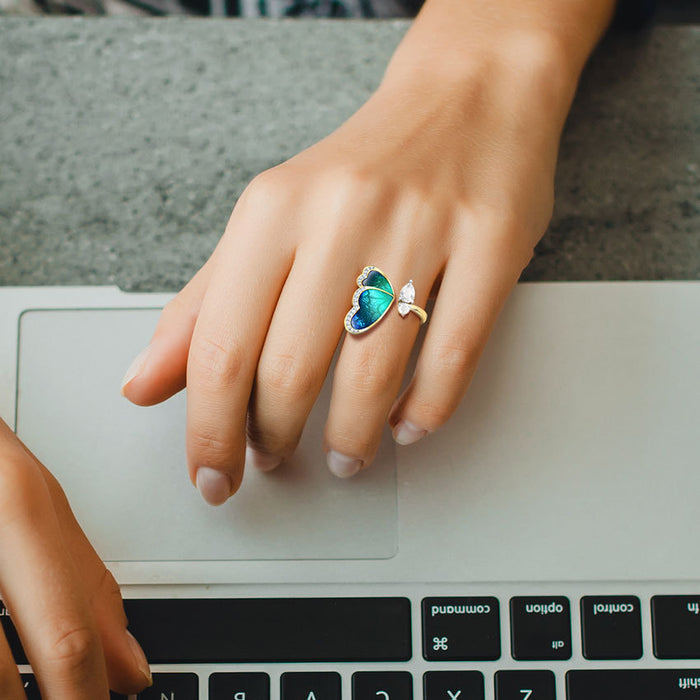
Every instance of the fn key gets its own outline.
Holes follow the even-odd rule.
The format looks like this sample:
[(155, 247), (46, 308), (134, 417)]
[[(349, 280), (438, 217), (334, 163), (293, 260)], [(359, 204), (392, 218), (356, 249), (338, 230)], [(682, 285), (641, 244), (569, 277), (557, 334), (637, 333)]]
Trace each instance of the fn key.
[(651, 598), (654, 652), (655, 656), (660, 659), (700, 659), (700, 595), (689, 596), (663, 595)]

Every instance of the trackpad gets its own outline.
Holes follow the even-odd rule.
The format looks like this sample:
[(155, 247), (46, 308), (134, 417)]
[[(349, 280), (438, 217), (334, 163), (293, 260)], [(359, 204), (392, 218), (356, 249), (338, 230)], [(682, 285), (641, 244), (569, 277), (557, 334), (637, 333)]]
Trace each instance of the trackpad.
[(185, 459), (185, 397), (182, 393), (160, 406), (147, 408), (134, 407), (118, 393), (124, 369), (148, 341), (160, 314), (158, 309), (113, 309), (105, 310), (39, 310), (25, 312), (21, 317), (18, 380), (17, 432), (62, 483), (80, 523), (105, 561), (155, 561), (390, 558), (397, 551), (397, 503), (394, 447), (386, 434), (374, 466), (346, 482), (329, 474), (321, 445), (330, 394), (330, 382), (326, 382), (293, 460), (269, 474), (247, 470), (239, 493), (219, 509), (207, 506), (188, 480)]

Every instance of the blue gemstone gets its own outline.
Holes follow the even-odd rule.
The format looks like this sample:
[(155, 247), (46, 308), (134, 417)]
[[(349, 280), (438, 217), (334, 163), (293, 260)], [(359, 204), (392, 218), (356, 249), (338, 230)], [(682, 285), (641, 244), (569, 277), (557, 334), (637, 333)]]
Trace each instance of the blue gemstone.
[(369, 288), (363, 290), (360, 294), (358, 300), (359, 308), (351, 319), (351, 325), (354, 330), (366, 330), (380, 320), (389, 308), (394, 299), (393, 294), (389, 294), (379, 289)]

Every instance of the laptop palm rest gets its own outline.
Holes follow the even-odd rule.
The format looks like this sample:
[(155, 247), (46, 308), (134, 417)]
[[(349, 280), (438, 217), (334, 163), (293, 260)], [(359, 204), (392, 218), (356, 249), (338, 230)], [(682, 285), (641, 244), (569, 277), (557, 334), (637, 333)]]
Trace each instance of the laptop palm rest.
[(239, 493), (221, 508), (207, 507), (188, 479), (185, 458), (185, 394), (179, 395), (159, 406), (146, 408), (133, 406), (119, 394), (121, 375), (133, 357), (148, 342), (160, 312), (152, 309), (114, 310), (38, 310), (21, 315), (17, 420), (17, 432), (52, 470), (65, 489), (78, 518), (103, 558), (109, 561), (160, 561), (388, 558), (395, 554), (397, 546), (395, 455), (390, 438), (384, 440), (375, 467), (346, 482), (328, 473), (322, 449), (322, 438), (330, 391), (328, 382), (310, 418), (300, 445), (292, 461), (270, 474), (248, 469)]
[(327, 384), (292, 463), (272, 474), (246, 473), (240, 493), (221, 509), (207, 507), (187, 479), (184, 456), (184, 395), (153, 408), (135, 408), (119, 395), (120, 376), (135, 354), (147, 343), (159, 314), (124, 295), (126, 309), (25, 311), (19, 325), (17, 432), (59, 477), (87, 533), (104, 559), (115, 563), (120, 582), (189, 581), (477, 581), (694, 580), (700, 578), (697, 547), (700, 435), (696, 425), (700, 392), (700, 285), (689, 283), (520, 284), (504, 309), (464, 401), (444, 429), (413, 446), (395, 449), (388, 437), (374, 466), (355, 478), (343, 482), (328, 474), (320, 443), (329, 398)]

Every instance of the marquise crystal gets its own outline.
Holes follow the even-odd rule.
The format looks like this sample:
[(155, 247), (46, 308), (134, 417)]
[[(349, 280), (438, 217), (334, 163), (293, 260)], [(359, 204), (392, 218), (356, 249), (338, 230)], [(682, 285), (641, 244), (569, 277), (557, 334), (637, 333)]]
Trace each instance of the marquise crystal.
[(403, 318), (410, 312), (410, 304), (413, 304), (415, 300), (415, 289), (411, 279), (409, 282), (402, 287), (399, 293), (397, 309)]

